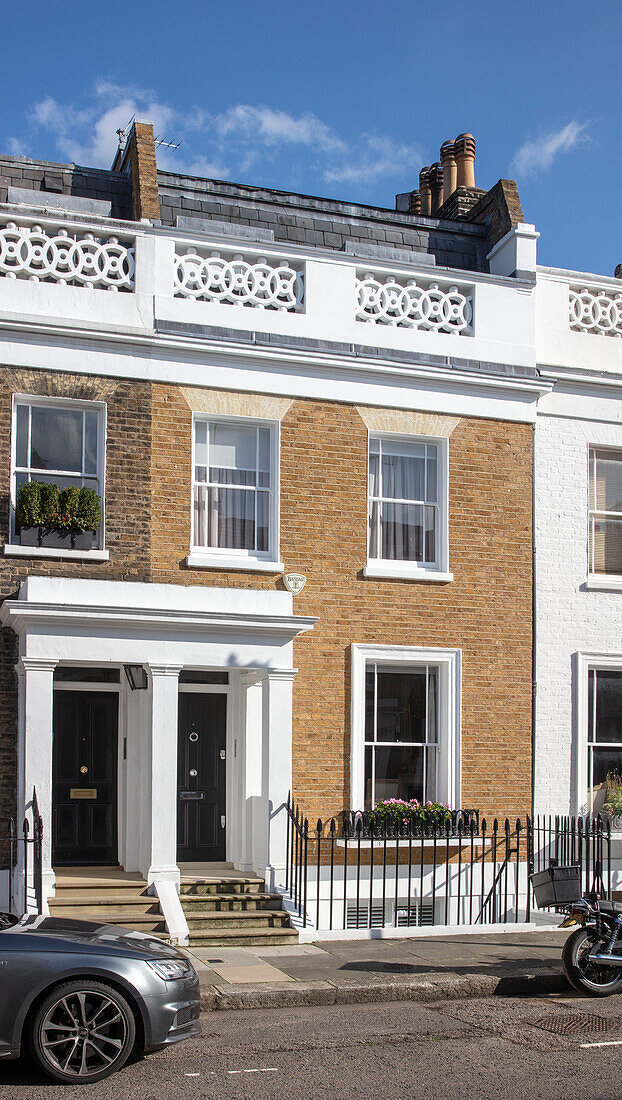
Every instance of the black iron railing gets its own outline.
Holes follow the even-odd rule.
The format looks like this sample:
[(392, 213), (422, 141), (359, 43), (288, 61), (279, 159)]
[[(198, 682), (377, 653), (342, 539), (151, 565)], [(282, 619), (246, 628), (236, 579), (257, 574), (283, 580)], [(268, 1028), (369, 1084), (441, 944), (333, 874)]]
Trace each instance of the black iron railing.
[(313, 826), (290, 797), (287, 804), (287, 854), (284, 886), (302, 925), (328, 931), (380, 927), (485, 925), (530, 922), (533, 907), (529, 874), (553, 861), (578, 863), (581, 867), (583, 888), (611, 897), (610, 827), (601, 818), (495, 819), (490, 824), (474, 810), (455, 811), (444, 821), (377, 823), (372, 813), (348, 813)]
[[(32, 823), (25, 817), (19, 830), (14, 819), (10, 819), (8, 836), (0, 836), (0, 866), (3, 862), (8, 868), (8, 909), (12, 912), (21, 909), (16, 915), (21, 916), (22, 912), (35, 910), (40, 915), (43, 911), (43, 880), (42, 876), (43, 864), (42, 852), (43, 824), (38, 805), (36, 790), (34, 790), (31, 809)], [(20, 889), (16, 891), (16, 881), (19, 873), (21, 881)], [(23, 900), (23, 904), (17, 901), (18, 894)]]

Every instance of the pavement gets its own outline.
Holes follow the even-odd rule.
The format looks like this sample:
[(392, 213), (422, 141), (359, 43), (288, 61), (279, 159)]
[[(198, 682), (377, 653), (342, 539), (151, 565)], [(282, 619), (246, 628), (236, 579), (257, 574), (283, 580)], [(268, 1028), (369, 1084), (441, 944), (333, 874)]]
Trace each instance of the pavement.
[(393, 939), (354, 940), (256, 948), (200, 948), (186, 949), (200, 977), (202, 1011), (276, 1008), (306, 1006), (358, 1004), (389, 1001), (429, 1001), (471, 997), (508, 996), (567, 992), (569, 988), (561, 967), (561, 950), (568, 931), (547, 930), (530, 932)]

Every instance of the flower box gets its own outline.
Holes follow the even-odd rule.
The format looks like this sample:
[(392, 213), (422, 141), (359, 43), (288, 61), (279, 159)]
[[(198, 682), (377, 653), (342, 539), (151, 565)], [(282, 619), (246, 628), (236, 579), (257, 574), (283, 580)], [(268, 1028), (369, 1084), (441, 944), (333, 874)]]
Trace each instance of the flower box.
[(71, 530), (67, 530), (52, 528), (41, 528), (41, 540), (40, 545), (43, 547), (66, 550), (70, 550), (72, 545), (72, 539)]
[(87, 551), (92, 549), (95, 532), (91, 530), (87, 531), (82, 531), (72, 530), (72, 544), (74, 549), (78, 550)]
[(20, 544), (26, 546), (38, 546), (40, 543), (40, 530), (38, 526), (29, 526), (23, 525), (20, 529)]

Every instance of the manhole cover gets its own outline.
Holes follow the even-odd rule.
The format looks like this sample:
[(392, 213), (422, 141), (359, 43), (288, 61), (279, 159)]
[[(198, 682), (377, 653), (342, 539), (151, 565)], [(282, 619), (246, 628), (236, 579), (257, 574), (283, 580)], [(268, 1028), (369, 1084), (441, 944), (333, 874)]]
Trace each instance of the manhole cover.
[(557, 1034), (570, 1035), (579, 1033), (606, 1032), (614, 1028), (620, 1028), (620, 1021), (610, 1020), (599, 1015), (587, 1014), (580, 1014), (554, 1015), (534, 1020), (524, 1021), (531, 1025)]

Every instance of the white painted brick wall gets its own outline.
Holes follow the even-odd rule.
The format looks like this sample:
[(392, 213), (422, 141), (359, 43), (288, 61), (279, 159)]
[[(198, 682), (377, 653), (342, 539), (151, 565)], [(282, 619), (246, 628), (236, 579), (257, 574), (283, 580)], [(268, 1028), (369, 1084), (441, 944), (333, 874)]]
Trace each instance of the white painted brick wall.
[(535, 813), (585, 813), (585, 791), (578, 806), (573, 803), (577, 749), (577, 715), (575, 711), (575, 655), (580, 652), (619, 654), (622, 668), (622, 591), (597, 591), (585, 589), (588, 567), (588, 446), (594, 444), (622, 447), (622, 424), (611, 422), (619, 416), (621, 400), (599, 398), (589, 409), (603, 420), (586, 420), (539, 415), (536, 426), (535, 475), (536, 573), (536, 678)]

